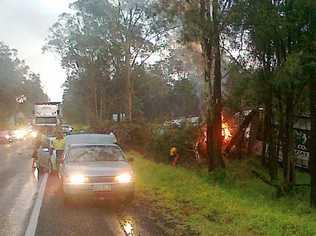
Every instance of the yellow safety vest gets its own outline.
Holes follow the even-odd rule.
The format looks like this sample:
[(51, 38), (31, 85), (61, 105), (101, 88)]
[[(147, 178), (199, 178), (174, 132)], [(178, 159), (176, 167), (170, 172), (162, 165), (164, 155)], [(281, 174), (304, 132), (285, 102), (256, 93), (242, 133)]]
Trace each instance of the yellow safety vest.
[(172, 147), (170, 150), (170, 156), (175, 156), (177, 154), (177, 150), (176, 147)]
[(65, 142), (65, 140), (63, 139), (55, 139), (53, 142), (53, 148), (56, 150), (64, 150)]

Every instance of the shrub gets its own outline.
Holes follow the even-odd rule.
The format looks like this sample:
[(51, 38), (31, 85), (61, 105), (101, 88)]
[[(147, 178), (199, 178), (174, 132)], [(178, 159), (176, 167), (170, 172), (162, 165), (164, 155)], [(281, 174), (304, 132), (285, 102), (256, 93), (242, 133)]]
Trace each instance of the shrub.
[(120, 145), (124, 147), (134, 147), (143, 148), (146, 146), (147, 142), (150, 138), (151, 132), (151, 125), (143, 122), (132, 123), (130, 122), (121, 122), (117, 123), (109, 122), (105, 123), (105, 121), (102, 126), (97, 126), (99, 127), (94, 129), (94, 132), (107, 134), (111, 132), (113, 132), (116, 136)]
[(176, 147), (180, 156), (179, 163), (186, 165), (191, 165), (194, 160), (194, 145), (196, 140), (199, 133), (199, 129), (188, 124), (185, 124), (179, 128), (173, 127), (164, 127), (166, 126), (156, 128), (152, 130), (151, 138), (147, 147), (147, 151), (149, 151), (152, 155), (154, 160), (158, 162), (168, 162), (169, 151), (172, 146)]

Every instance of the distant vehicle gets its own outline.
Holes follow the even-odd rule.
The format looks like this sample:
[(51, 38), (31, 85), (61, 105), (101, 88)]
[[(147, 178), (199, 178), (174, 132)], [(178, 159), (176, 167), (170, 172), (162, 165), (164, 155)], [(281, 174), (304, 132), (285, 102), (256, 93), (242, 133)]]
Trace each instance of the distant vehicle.
[(60, 124), (61, 124), (62, 113), (61, 110), (61, 103), (59, 102), (45, 102), (43, 103), (36, 103), (34, 104), (33, 113), (33, 125), (36, 126), (56, 126)]
[(13, 140), (13, 139), (12, 135), (10, 131), (0, 131), (0, 144), (7, 144), (12, 142)]
[(66, 136), (64, 158), (59, 169), (59, 177), (61, 181), (65, 204), (74, 197), (79, 195), (84, 196), (100, 197), (104, 198), (108, 197), (123, 199), (129, 201), (133, 200), (134, 192), (134, 178), (132, 169), (125, 157), (123, 152), (119, 146), (114, 143), (113, 135), (91, 134), (78, 134), (74, 135)]
[(71, 126), (68, 124), (64, 124), (60, 127), (62, 127), (63, 133), (67, 134), (67, 135), (71, 134), (73, 130), (72, 126)]
[(186, 117), (188, 118), (183, 118), (167, 121), (164, 122), (163, 126), (165, 127), (169, 127), (180, 128), (184, 125), (187, 124), (191, 125), (195, 127), (199, 125), (200, 123), (200, 118), (198, 117)]

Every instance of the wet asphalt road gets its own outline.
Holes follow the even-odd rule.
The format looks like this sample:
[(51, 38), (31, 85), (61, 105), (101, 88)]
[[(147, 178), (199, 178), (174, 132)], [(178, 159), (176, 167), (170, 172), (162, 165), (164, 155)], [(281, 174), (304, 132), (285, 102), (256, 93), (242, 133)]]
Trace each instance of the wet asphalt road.
[(64, 205), (63, 199), (60, 190), (57, 177), (53, 176), (50, 176), (47, 183), (44, 199), (39, 218), (36, 235), (41, 236), (70, 235), (109, 235), (107, 236), (116, 235), (125, 235), (122, 230), (117, 215), (120, 207), (117, 203), (109, 201), (103, 201), (88, 199), (76, 199), (70, 204)]
[[(64, 205), (63, 199), (60, 190), (58, 179), (56, 176), (49, 176), (45, 187), (45, 191), (37, 222), (35, 235), (40, 236), (52, 236), (91, 235), (96, 236), (100, 235), (104, 236), (119, 235), (164, 235), (155, 225), (152, 221), (147, 221), (148, 216), (147, 211), (141, 202), (137, 201), (133, 204), (125, 205), (118, 202), (107, 200), (79, 199), (74, 201), (69, 205)], [(31, 167), (32, 160), (31, 158), (32, 146), (30, 142), (25, 141), (6, 145), (0, 145), (0, 220), (0, 236), (16, 236), (24, 235), (26, 229), (29, 224), (34, 204), (40, 198), (38, 191), (43, 178), (47, 173), (42, 174), (38, 181), (33, 175)], [(141, 218), (139, 212), (142, 212)]]
[(0, 235), (19, 235), (24, 235), (30, 212), (36, 195), (38, 184), (31, 171), (31, 152), (30, 145), (26, 142), (17, 142), (19, 143), (0, 145), (0, 192), (1, 190), (0, 199)]

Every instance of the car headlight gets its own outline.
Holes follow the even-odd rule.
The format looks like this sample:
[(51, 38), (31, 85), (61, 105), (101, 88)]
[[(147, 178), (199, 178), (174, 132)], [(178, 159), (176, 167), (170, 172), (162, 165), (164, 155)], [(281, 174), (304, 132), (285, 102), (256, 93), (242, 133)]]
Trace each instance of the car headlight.
[(14, 133), (15, 137), (18, 139), (23, 139), (25, 137), (26, 133), (26, 131), (22, 129), (18, 130), (17, 129)]
[(75, 185), (79, 184), (83, 184), (83, 183), (87, 182), (87, 178), (85, 176), (81, 175), (71, 175), (70, 177), (69, 175), (68, 182), (71, 184), (75, 184)]
[(32, 137), (35, 138), (37, 137), (38, 133), (36, 131), (32, 131), (31, 134)]
[(128, 173), (126, 173), (116, 176), (116, 181), (120, 183), (130, 183), (132, 180), (132, 175)]

